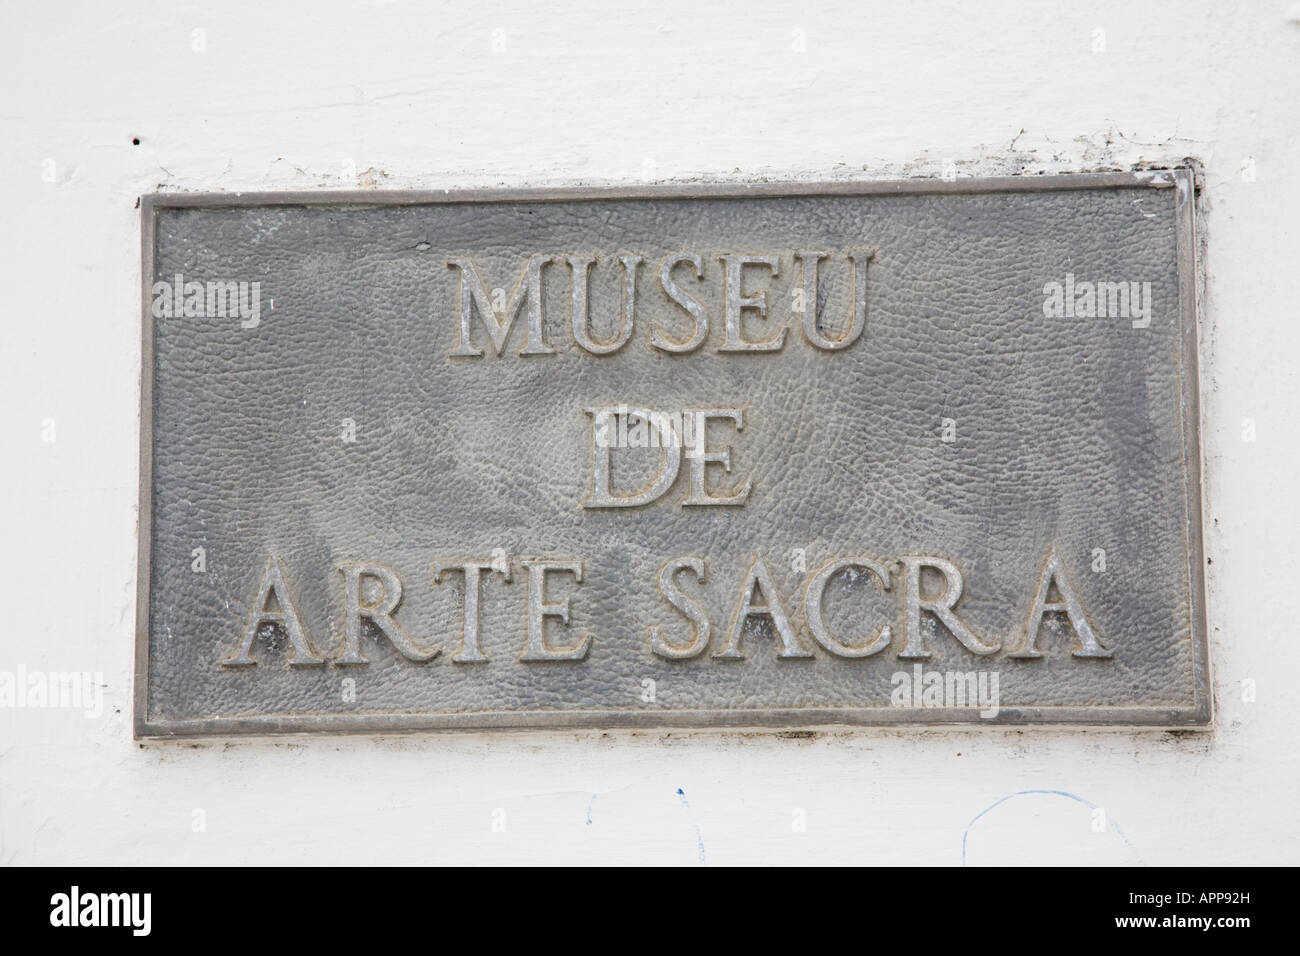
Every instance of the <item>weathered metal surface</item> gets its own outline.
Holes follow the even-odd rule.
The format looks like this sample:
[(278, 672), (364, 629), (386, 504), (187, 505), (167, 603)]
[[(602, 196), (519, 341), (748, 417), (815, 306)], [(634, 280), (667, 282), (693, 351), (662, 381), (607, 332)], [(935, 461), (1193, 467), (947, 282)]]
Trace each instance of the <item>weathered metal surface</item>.
[(141, 551), (136, 727), (139, 735), (483, 727), (747, 726), (942, 722), (1203, 725), (1211, 715), (1202, 597), (1192, 174), (1184, 171), (986, 181), (449, 194), (161, 195), (144, 200), (144, 323)]

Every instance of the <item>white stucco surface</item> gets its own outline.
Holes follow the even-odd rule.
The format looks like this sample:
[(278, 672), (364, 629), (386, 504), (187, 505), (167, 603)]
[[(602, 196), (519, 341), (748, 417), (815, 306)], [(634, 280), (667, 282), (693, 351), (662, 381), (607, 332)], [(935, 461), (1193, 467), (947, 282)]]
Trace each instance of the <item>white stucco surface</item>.
[[(1291, 593), (1297, 574), (1300, 323), (1294, 294), (1300, 196), (1300, 12), (1284, 2), (916, 3), (655, 3), (639, 14), (608, 3), (237, 2), (214, 5), (108, 2), (7, 4), (0, 33), (0, 256), (4, 277), (0, 314), (0, 581), (4, 596), (0, 670), (103, 672), (105, 714), (96, 720), (70, 709), (0, 708), (0, 863), (543, 862), (958, 864), (968, 862), (1300, 863), (1295, 722), (1300, 656)], [(1217, 719), (1208, 733), (1031, 730), (857, 731), (793, 738), (773, 733), (526, 733), (134, 742), (130, 722), (135, 610), (140, 291), (139, 194), (160, 190), (446, 187), (938, 176), (950, 162), (961, 175), (1126, 168), (1192, 156), (1204, 163), (1202, 379), (1210, 636)]]

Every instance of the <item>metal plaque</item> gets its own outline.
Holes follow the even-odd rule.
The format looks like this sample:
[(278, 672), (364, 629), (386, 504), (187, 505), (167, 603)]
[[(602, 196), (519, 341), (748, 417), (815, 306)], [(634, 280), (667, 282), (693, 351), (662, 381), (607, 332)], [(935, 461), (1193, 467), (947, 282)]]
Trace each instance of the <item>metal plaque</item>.
[(978, 180), (441, 193), (378, 192), (145, 196), (143, 203), (143, 407), (136, 719), (137, 735), (547, 727), (820, 726), (887, 723), (1207, 725), (1211, 713), (1203, 600), (1192, 171)]

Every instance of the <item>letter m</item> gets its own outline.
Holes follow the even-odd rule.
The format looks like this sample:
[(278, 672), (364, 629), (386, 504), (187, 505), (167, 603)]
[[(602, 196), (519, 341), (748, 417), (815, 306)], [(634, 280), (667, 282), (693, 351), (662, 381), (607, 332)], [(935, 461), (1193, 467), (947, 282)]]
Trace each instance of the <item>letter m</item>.
[(1097, 282), (1097, 297), (1100, 314), (1106, 317), (1113, 318), (1119, 317), (1126, 318), (1130, 317), (1129, 285), (1125, 282)]
[(212, 318), (234, 316), (238, 310), (239, 298), (239, 283), (232, 281), (208, 281), (206, 288), (206, 305), (207, 317)]
[(977, 688), (978, 684), (976, 672), (949, 672), (945, 675), (947, 686), (947, 705), (956, 708), (976, 707), (978, 700)]
[(82, 682), (81, 675), (77, 673), (56, 672), (50, 675), (50, 684), (49, 701), (50, 705), (64, 708), (81, 706), (81, 688)]
[(105, 893), (101, 895), (101, 926), (124, 926), (129, 924), (131, 915), (131, 903), (130, 896), (125, 893), (113, 894)]
[(460, 271), (460, 335), (458, 347), (448, 354), (452, 357), (483, 357), (484, 351), (472, 345), (471, 328), (473, 315), (476, 308), (489, 335), (496, 356), (501, 356), (511, 328), (522, 304), (527, 304), (528, 344), (519, 354), (524, 355), (556, 354), (545, 343), (543, 336), (541, 273), (542, 266), (552, 261), (555, 257), (536, 255), (531, 257), (507, 298), (504, 308), (498, 312), (494, 305), (493, 296), (470, 257), (447, 259), (447, 266)]

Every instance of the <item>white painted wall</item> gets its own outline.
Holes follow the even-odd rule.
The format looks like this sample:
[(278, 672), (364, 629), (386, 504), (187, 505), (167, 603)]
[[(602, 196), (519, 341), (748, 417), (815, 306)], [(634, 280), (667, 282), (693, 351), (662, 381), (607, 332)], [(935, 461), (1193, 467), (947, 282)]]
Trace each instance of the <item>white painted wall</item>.
[[(970, 862), (1300, 863), (1295, 714), (1300, 657), (1291, 592), (1297, 579), (1297, 223), (1300, 219), (1300, 12), (1283, 1), (1240, 2), (730, 3), (666, 0), (626, 14), (608, 2), (330, 3), (187, 5), (90, 1), (7, 5), (0, 34), (0, 289), (0, 577), (5, 610), (0, 669), (103, 671), (107, 714), (97, 721), (70, 710), (0, 710), (0, 863), (347, 862), (960, 863), (967, 825), (990, 805), (1022, 790), (1064, 791), (1007, 799), (969, 828)], [(938, 175), (949, 160), (965, 175), (1109, 168), (1193, 156), (1206, 163), (1202, 226), (1208, 246), (1203, 372), (1211, 640), (1218, 722), (1212, 734), (1010, 731), (856, 731), (804, 739), (730, 733), (550, 733), (133, 743), (130, 728), (136, 537), (140, 194), (148, 191), (522, 185)], [(1104, 808), (1109, 828), (1098, 835), (1088, 803)], [(1257, 702), (1242, 701), (1242, 680), (1257, 681)], [(1242, 441), (1244, 418), (1256, 421), (1257, 441)], [(206, 831), (193, 831), (194, 809), (206, 811)], [(505, 833), (491, 829), (495, 809), (505, 810)]]

